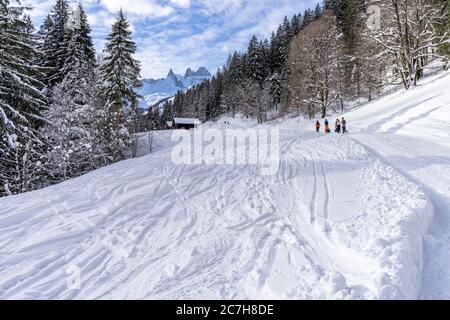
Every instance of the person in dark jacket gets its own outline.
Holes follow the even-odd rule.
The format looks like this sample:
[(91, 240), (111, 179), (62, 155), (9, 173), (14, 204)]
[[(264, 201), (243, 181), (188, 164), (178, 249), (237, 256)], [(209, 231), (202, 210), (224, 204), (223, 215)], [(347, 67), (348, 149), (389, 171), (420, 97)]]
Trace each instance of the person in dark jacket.
[(345, 133), (343, 134), (347, 133), (347, 122), (343, 116), (341, 121), (342, 129), (342, 133)]
[(335, 132), (337, 133), (341, 133), (341, 123), (339, 119), (337, 119), (335, 125)]
[(320, 131), (321, 125), (319, 120), (317, 120), (316, 123), (316, 132), (319, 133)]

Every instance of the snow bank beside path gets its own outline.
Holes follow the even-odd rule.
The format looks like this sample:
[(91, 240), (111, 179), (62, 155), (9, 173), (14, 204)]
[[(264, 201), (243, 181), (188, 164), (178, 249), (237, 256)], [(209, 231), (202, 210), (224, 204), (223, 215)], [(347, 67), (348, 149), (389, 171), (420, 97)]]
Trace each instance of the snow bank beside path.
[[(368, 160), (362, 174), (358, 179), (357, 187), (362, 196), (358, 215), (339, 224), (341, 238), (348, 246), (357, 248), (368, 256), (378, 260), (380, 271), (375, 282), (378, 294), (376, 299), (417, 299), (420, 290), (423, 264), (423, 239), (432, 221), (434, 208), (419, 186), (406, 178), (385, 163), (369, 154)], [(354, 143), (349, 153), (361, 147)]]
[(401, 91), (382, 98), (346, 114), (350, 127), (350, 132), (358, 132), (350, 136), (366, 146), (377, 158), (381, 159), (410, 179), (421, 186), (431, 200), (435, 210), (435, 219), (425, 239), (424, 254), (424, 266), (420, 299), (450, 299), (450, 90), (450, 72), (446, 71), (432, 75), (422, 80), (419, 85), (407, 92)]

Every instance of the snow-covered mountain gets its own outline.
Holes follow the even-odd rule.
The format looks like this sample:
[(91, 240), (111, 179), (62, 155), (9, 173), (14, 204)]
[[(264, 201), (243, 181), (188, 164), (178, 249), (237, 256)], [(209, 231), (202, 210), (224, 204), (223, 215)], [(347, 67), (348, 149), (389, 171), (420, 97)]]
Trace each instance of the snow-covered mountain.
[(143, 80), (143, 86), (141, 89), (140, 93), (144, 98), (140, 104), (140, 109), (147, 109), (152, 106), (175, 95), (179, 90), (186, 90), (193, 86), (197, 85), (212, 77), (211, 73), (204, 66), (195, 71), (190, 68), (187, 69), (185, 75), (175, 74), (171, 68), (166, 78), (160, 79), (147, 79)]

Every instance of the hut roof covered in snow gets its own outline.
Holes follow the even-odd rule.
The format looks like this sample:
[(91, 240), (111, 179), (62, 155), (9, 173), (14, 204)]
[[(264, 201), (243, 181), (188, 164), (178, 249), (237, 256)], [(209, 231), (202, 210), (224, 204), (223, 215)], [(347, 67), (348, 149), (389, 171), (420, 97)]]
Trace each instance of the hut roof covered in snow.
[(200, 120), (199, 119), (191, 118), (174, 118), (174, 123), (180, 125), (184, 125), (182, 124), (189, 125), (200, 125), (202, 124)]

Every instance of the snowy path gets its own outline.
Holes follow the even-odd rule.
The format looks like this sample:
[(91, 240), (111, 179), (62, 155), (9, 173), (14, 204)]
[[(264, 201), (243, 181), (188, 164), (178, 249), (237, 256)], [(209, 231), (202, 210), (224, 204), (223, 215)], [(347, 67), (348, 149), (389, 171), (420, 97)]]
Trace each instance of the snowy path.
[[(281, 166), (276, 176), (260, 176), (256, 166), (193, 165), (189, 166), (174, 165), (170, 159), (170, 143), (162, 144), (154, 154), (142, 158), (122, 162), (68, 182), (29, 194), (0, 199), (0, 299), (55, 299), (242, 299), (415, 298), (419, 291), (422, 260), (422, 236), (431, 217), (431, 205), (417, 186), (368, 152), (351, 138), (317, 135), (309, 132), (310, 127), (294, 119), (274, 126), (281, 130)], [(80, 287), (72, 287), (74, 275)]]
[(397, 94), (387, 97), (361, 109), (350, 113), (347, 116), (362, 133), (352, 136), (363, 144), (374, 154), (381, 158), (412, 180), (421, 185), (433, 203), (436, 217), (429, 233), (425, 238), (425, 262), (420, 299), (450, 299), (450, 90), (450, 74), (446, 73), (431, 77), (407, 94)]

